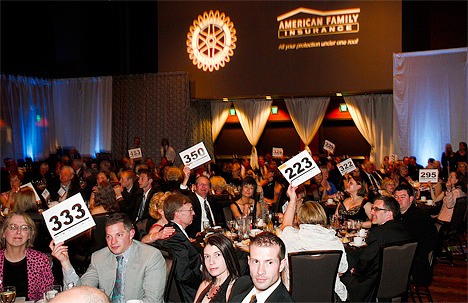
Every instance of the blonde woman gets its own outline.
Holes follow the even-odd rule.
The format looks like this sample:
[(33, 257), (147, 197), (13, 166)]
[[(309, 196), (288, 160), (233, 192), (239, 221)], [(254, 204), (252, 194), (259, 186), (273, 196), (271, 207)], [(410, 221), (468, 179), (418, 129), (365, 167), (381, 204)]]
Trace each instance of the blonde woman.
[(147, 235), (143, 237), (141, 242), (147, 244), (153, 243), (158, 240), (167, 239), (175, 233), (175, 228), (169, 227), (163, 228), (168, 222), (164, 214), (163, 206), (165, 199), (172, 194), (169, 192), (159, 192), (154, 194), (150, 202), (149, 209), (149, 214), (153, 219), (157, 220), (151, 227)]

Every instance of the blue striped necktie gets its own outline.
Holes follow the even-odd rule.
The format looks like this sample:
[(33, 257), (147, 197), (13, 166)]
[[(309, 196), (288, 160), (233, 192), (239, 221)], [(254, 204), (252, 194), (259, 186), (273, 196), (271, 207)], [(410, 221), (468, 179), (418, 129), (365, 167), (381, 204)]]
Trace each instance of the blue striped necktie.
[(122, 303), (124, 302), (123, 289), (123, 256), (117, 256), (116, 280), (115, 281), (114, 287), (112, 293), (112, 303)]

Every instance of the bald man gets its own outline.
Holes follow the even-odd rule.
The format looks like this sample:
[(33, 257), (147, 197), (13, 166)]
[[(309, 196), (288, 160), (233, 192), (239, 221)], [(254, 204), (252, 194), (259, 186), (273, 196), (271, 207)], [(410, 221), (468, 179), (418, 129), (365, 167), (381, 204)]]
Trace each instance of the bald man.
[(111, 303), (110, 299), (109, 299), (105, 293), (98, 289), (94, 287), (88, 286), (77, 286), (65, 291), (60, 293), (53, 299), (49, 302), (56, 303)]

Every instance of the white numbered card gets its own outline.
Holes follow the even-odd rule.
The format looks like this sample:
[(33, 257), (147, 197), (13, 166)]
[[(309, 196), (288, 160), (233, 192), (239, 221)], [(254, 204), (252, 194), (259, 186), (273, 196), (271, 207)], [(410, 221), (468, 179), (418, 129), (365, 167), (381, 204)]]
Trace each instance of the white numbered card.
[(335, 144), (330, 141), (326, 140), (325, 140), (324, 144), (323, 149), (329, 151), (333, 154), (335, 149)]
[(129, 156), (132, 159), (137, 159), (142, 158), (142, 155), (141, 148), (136, 148), (134, 149), (130, 149), (128, 150)]
[(425, 183), (429, 182), (436, 183), (438, 182), (438, 170), (436, 169), (420, 169), (419, 172), (419, 182), (421, 183)]
[(50, 194), (48, 190), (46, 189), (48, 188), (44, 189), (44, 190), (41, 195), (42, 195), (42, 197), (46, 200), (49, 198)]
[(282, 158), (283, 156), (283, 148), (279, 148), (273, 147), (272, 150), (272, 157), (278, 158)]
[(210, 156), (203, 142), (201, 142), (179, 153), (180, 156), (184, 165), (188, 165), (190, 169), (196, 168), (197, 167), (211, 160)]
[(355, 170), (356, 168), (351, 158), (348, 158), (348, 159), (341, 162), (337, 164), (337, 167), (341, 174), (341, 175), (345, 175), (345, 174)]
[(298, 186), (321, 172), (318, 166), (314, 161), (309, 153), (305, 150), (300, 153), (280, 166), (279, 169), (288, 182), (294, 186)]
[(65, 241), (87, 230), (96, 225), (80, 193), (78, 193), (42, 213), (48, 229), (55, 243)]
[(41, 200), (40, 199), (36, 191), (31, 182), (29, 182), (25, 184), (19, 187), (21, 188), (28, 187), (32, 189), (34, 192), (35, 196), (35, 200), (37, 201)]
[(389, 158), (389, 163), (394, 163), (398, 161), (398, 155), (394, 154), (391, 154)]

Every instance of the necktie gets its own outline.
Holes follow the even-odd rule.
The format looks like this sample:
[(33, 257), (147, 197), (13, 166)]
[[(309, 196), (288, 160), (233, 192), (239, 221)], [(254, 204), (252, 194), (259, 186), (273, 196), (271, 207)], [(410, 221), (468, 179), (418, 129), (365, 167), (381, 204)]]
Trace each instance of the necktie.
[(207, 201), (205, 198), (204, 203), (204, 208), (208, 219), (210, 224), (210, 226), (214, 227), (214, 221), (211, 215), (211, 212)]
[(116, 257), (117, 261), (116, 276), (114, 287), (112, 293), (112, 303), (120, 303), (124, 302), (123, 297), (123, 256), (118, 256)]
[(146, 197), (147, 196), (143, 195), (142, 201), (138, 212), (137, 219), (138, 220), (142, 218), (145, 207)]
[(255, 293), (254, 296), (253, 294), (250, 300), (249, 303), (256, 303), (257, 301)]

